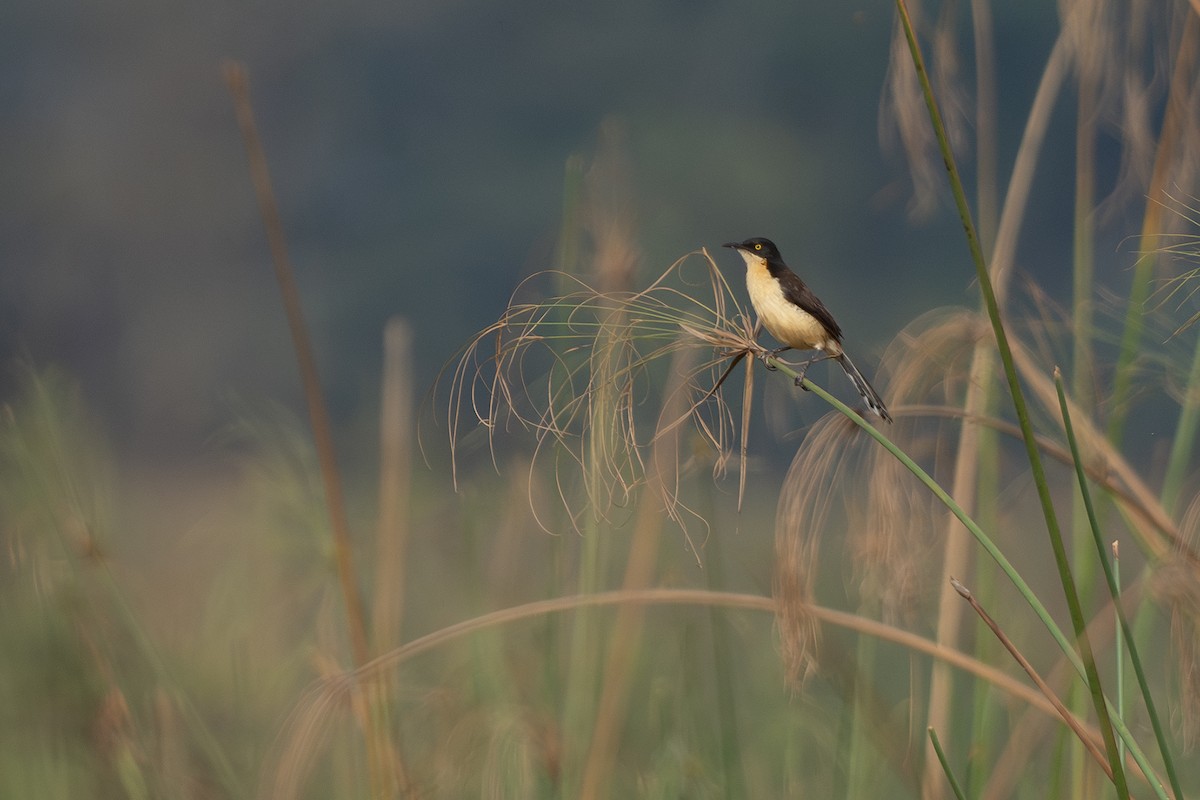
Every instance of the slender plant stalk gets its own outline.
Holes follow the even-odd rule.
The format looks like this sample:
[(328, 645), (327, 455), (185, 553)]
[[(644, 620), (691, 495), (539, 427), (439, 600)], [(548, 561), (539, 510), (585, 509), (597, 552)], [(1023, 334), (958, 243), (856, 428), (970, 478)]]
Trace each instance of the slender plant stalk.
[[(488, 629), (557, 613), (630, 604), (641, 605), (678, 605), (776, 613), (778, 602), (772, 597), (752, 594), (691, 589), (654, 588), (635, 591), (618, 590), (540, 600), (491, 612), (456, 623), (411, 640), (350, 673), (318, 682), (306, 697), (307, 701), (324, 703), (329, 693), (340, 694), (355, 681), (372, 681), (416, 657)], [(903, 629), (849, 612), (813, 605), (812, 614), (824, 624), (862, 635), (871, 636), (949, 663), (969, 674), (983, 680), (1050, 717), (1057, 717), (1055, 710), (1041, 695), (1002, 669)], [(314, 733), (306, 724), (303, 735)]]
[(995, 243), (998, 219), (997, 123), (999, 118), (997, 95), (996, 70), (992, 13), (988, 0), (972, 0), (971, 5), (976, 72), (976, 162), (978, 225), (981, 242), (985, 250), (990, 251)]
[[(1118, 623), (1118, 634), (1123, 636), (1142, 695), (1165, 769), (1176, 800), (1183, 800), (1183, 795), (1164, 730), (1158, 715), (1131, 628), (1120, 601), (1120, 585), (1114, 567), (1110, 565), (1091, 496), (1086, 473), (1075, 435), (1068, 403), (1060, 374), (1057, 369), (1054, 376), (1065, 431), (1072, 454), (1081, 495), (1097, 556), (1109, 589)], [(1117, 715), (1124, 720), (1120, 688), (1120, 662), (1118, 662)], [(1118, 646), (1118, 657), (1122, 648)]]
[[(595, 690), (590, 681), (593, 673), (584, 667), (594, 664), (596, 627), (595, 616), (585, 612), (573, 617), (570, 628), (555, 624), (547, 617), (547, 655), (546, 682), (559, 707), (563, 707), (561, 725), (565, 747), (559, 781), (564, 799), (578, 786), (584, 732), (592, 713), (588, 699)], [(571, 154), (565, 162), (563, 180), (563, 206), (556, 253), (556, 295), (561, 296), (568, 293), (582, 271), (582, 214), (585, 164), (582, 154)], [(588, 516), (581, 537), (555, 536), (556, 575), (565, 585), (570, 575), (575, 574), (577, 592), (586, 594), (597, 580), (599, 526), (593, 516)], [(554, 383), (553, 394), (568, 390), (570, 378), (553, 369), (549, 378)], [(556, 306), (552, 311), (554, 322), (565, 322), (570, 311)], [(556, 581), (549, 581), (547, 592), (556, 593), (562, 590)], [(558, 661), (567, 664), (565, 671), (558, 668)], [(576, 544), (580, 547), (581, 557), (576, 558)]]
[[(1077, 67), (1075, 161), (1075, 187), (1073, 232), (1072, 385), (1077, 402), (1090, 414), (1094, 409), (1092, 371), (1092, 355), (1094, 260), (1095, 159), (1098, 95), (1098, 65), (1096, 54), (1078, 45), (1074, 50)], [(1080, 496), (1072, 495), (1071, 529), (1071, 552), (1077, 589), (1083, 604), (1090, 605), (1094, 591), (1095, 579), (1087, 521)], [(1070, 742), (1070, 758), (1060, 760), (1060, 768), (1070, 768), (1073, 797), (1083, 800), (1085, 791), (1084, 756), (1079, 742)], [(1086, 700), (1077, 686), (1072, 686), (1068, 694), (1071, 710), (1078, 715), (1086, 714)]]
[[(998, 133), (998, 110), (994, 28), (990, 0), (972, 0), (971, 5), (976, 81), (975, 157), (977, 225), (984, 252), (994, 252), (999, 222)], [(972, 466), (961, 475), (964, 481), (974, 472), (974, 510), (976, 518), (987, 529), (995, 529), (998, 518), (997, 498), (1001, 496), (999, 436), (996, 431), (982, 426), (971, 435), (976, 441), (961, 443), (955, 465), (956, 476), (952, 492), (957, 497), (968, 498), (967, 485), (958, 483), (960, 462), (965, 461)], [(976, 774), (975, 763), (982, 764), (997, 747), (1002, 727), (993, 723), (992, 717), (997, 711), (992, 693), (981, 683), (973, 682), (972, 746), (969, 751), (965, 779), (968, 792)], [(994, 360), (990, 346), (982, 341), (976, 345), (971, 364), (972, 375), (967, 390), (970, 401), (987, 413), (996, 396), (992, 370)], [(952, 686), (949, 675), (936, 664), (930, 687), (930, 712), (926, 717), (926, 725), (934, 725), (933, 691), (940, 692), (938, 719), (949, 726), (949, 697)], [(938, 611), (939, 641), (942, 636), (942, 613), (953, 614), (946, 631), (957, 642), (962, 626), (963, 607), (948, 587), (942, 584)], [(951, 519), (947, 518), (947, 549), (952, 541), (965, 551), (966, 537)], [(976, 587), (989, 598), (993, 572), (981, 571), (975, 574)], [(975, 637), (975, 651), (978, 657), (995, 649), (988, 637)], [(969, 563), (959, 559), (958, 574), (971, 574)], [(965, 425), (961, 437), (966, 438), (969, 426)], [(953, 541), (948, 532), (955, 530)]]
[(965, 800), (965, 795), (949, 764), (936, 732), (931, 726), (927, 731), (937, 758), (939, 762), (956, 799), (959, 800)]
[[(408, 544), (410, 531), (412, 440), (412, 334), (408, 323), (394, 317), (385, 325), (383, 370), (380, 409), (380, 453), (376, 567), (372, 619), (372, 644), (375, 652), (383, 652), (399, 644), (405, 607)], [(370, 705), (376, 736), (383, 743), (381, 758), (398, 752), (400, 731), (392, 726), (392, 709), (396, 686), (387, 680), (372, 685), (374, 700)], [(397, 777), (400, 786), (411, 786), (411, 781), (400, 758), (392, 757), (388, 765)]]
[(1129, 793), (1122, 765), (1118, 758), (1114, 736), (1103, 697), (1093, 653), (1086, 635), (1086, 626), (1060, 532), (1049, 486), (1040, 457), (1028, 410), (1020, 384), (983, 253), (973, 224), (970, 210), (937, 103), (924, 66), (924, 60), (909, 17), (905, 0), (896, 0), (937, 140), (942, 152), (952, 189), (996, 339), (1018, 422), (1021, 428), (1033, 480), (1036, 487), (1077, 638), (1078, 645), (1104, 737), (1113, 776), (1119, 797), (1128, 798)]
[[(974, 420), (982, 419), (992, 396), (994, 355), (992, 347), (979, 343), (971, 361), (964, 411), (965, 415), (960, 434), (954, 466), (953, 486), (954, 496), (963, 498), (964, 509), (969, 515), (975, 511), (981, 464), (988, 464), (981, 451), (985, 428)], [(931, 728), (938, 727), (945, 729), (951, 725), (951, 694), (953, 690), (952, 675), (944, 664), (936, 663), (932, 666), (926, 721)], [(962, 604), (952, 590), (943, 587), (939, 597), (936, 630), (936, 640), (949, 646), (958, 646), (964, 614)], [(942, 569), (949, 573), (966, 574), (970, 560), (969, 538), (955, 521), (954, 514), (947, 514), (944, 535)], [(923, 800), (940, 800), (944, 793), (943, 783), (932, 779), (922, 781)], [(925, 776), (933, 776), (937, 767), (933, 754), (926, 753)], [(991, 455), (995, 454), (996, 438), (991, 436)]]
[[(564, 799), (576, 797), (582, 784), (589, 746), (589, 739), (597, 707), (599, 643), (603, 634), (599, 618), (589, 610), (574, 616), (570, 632), (568, 671), (563, 708), (563, 729), (564, 745), (561, 795)], [(575, 591), (583, 596), (601, 590), (611, 556), (608, 532), (595, 514), (588, 514), (579, 537), (580, 551)], [(591, 474), (599, 476), (599, 448), (594, 439), (588, 449)], [(602, 392), (597, 392), (597, 407), (606, 408)]]
[[(1001, 304), (1006, 296), (1015, 255), (1017, 236), (1027, 207), (1038, 162), (1056, 100), (1066, 79), (1070, 64), (1066, 37), (1060, 34), (1050, 55), (1029, 113), (998, 221), (994, 224), (991, 198), (981, 193), (982, 245), (991, 244), (994, 288)], [(996, 485), (999, 458), (993, 435), (964, 423), (955, 458), (955, 480), (951, 492), (971, 509), (978, 496), (982, 512), (988, 497), (987, 489)], [(992, 344), (981, 337), (973, 351), (964, 407), (970, 420), (979, 420), (997, 403), (992, 378), (997, 354)], [(951, 689), (948, 672), (934, 664), (926, 724), (945, 730), (949, 725), (949, 701)], [(942, 587), (938, 607), (938, 641), (956, 644), (964, 608), (948, 584)], [(956, 528), (948, 523), (945, 535), (944, 571), (966, 573), (970, 550)], [(923, 785), (924, 800), (937, 800), (943, 795), (943, 783), (931, 780)], [(980, 86), (980, 103), (994, 103), (994, 87)], [(927, 753), (926, 772), (932, 774), (939, 769), (932, 753)], [(976, 45), (984, 50), (977, 56), (982, 58), (992, 48), (981, 37)], [(981, 134), (980, 157), (985, 160), (988, 137)], [(987, 161), (981, 161), (980, 181), (986, 178)], [(986, 133), (987, 125), (981, 122), (980, 129)], [(981, 79), (988, 73), (981, 67)], [(983, 18), (977, 16), (977, 28)]]
[[(604, 652), (601, 681), (590, 738), (587, 742), (586, 754), (578, 796), (582, 800), (590, 800), (609, 796), (609, 783), (614, 773), (623, 727), (627, 717), (629, 697), (637, 661), (641, 650), (645, 608), (638, 605), (621, 605), (609, 634)], [(645, 496), (640, 506), (626, 569), (625, 588), (631, 590), (649, 588), (657, 559), (658, 543), (664, 517), (655, 509), (649, 496)]]
[[(1077, 82), (1074, 215), (1073, 224), (1073, 296), (1071, 341), (1073, 348), (1071, 368), (1072, 394), (1077, 404), (1088, 414), (1094, 414), (1096, 406), (1093, 378), (1093, 307), (1095, 261), (1094, 250), (1097, 122), (1099, 113), (1099, 73), (1102, 67), (1101, 58), (1108, 56), (1099, 49), (1075, 46)], [(1091, 603), (1096, 572), (1090, 557), (1092, 549), (1085, 512), (1080, 497), (1073, 497), (1072, 520), (1072, 551), (1076, 582), (1084, 604)], [(1087, 22), (1090, 26), (1096, 12), (1089, 12)], [(1084, 35), (1076, 31), (1077, 40)]]
[(1091, 738), (1083, 725), (1058, 697), (1036, 670), (967, 588), (952, 576), (950, 580), (956, 590), (971, 606), (987, 626), (1052, 704), (1064, 721), (1091, 755), (1099, 767), (1113, 780), (1114, 776), (1105, 753)]
[(754, 381), (754, 358), (746, 358), (742, 408), (739, 463), (738, 503), (737, 508), (740, 514), (745, 495), (745, 490), (748, 473), (748, 443), (750, 428)]
[[(710, 607), (709, 614), (718, 723), (716, 732), (724, 777), (723, 784), (724, 796), (730, 800), (748, 796), (744, 772), (744, 757), (739, 729), (736, 697), (737, 659), (739, 648), (727, 616), (716, 607)], [(710, 592), (726, 591), (724, 536), (710, 536), (705, 548), (705, 579)], [(706, 520), (717, 520), (714, 498), (715, 487), (712, 481), (702, 481), (700, 486), (707, 507)]]
[[(578, 570), (577, 591), (582, 594), (598, 591), (604, 584), (614, 555), (610, 532), (598, 516), (608, 497), (605, 468), (620, 450), (617, 427), (610, 423), (619, 414), (618, 375), (621, 371), (622, 310), (607, 298), (604, 305), (613, 307), (613, 314), (599, 328), (587, 357), (590, 393), (587, 413), (593, 423), (587, 426), (583, 469), (585, 490), (595, 513), (588, 515), (581, 537), (582, 550)], [(569, 673), (564, 706), (564, 767), (561, 788), (563, 797), (577, 798), (588, 780), (595, 756), (592, 738), (601, 709), (596, 698), (604, 674), (598, 670), (602, 653), (599, 644), (603, 636), (600, 620), (592, 613), (577, 614), (571, 630)], [(597, 186), (588, 177), (615, 178), (613, 140), (607, 139), (608, 146), (585, 173), (579, 160), (567, 162), (567, 194), (560, 245), (564, 258), (579, 259), (584, 232), (612, 223), (613, 239), (626, 237), (630, 232), (617, 226), (615, 217), (599, 218), (612, 210), (597, 199)], [(629, 277), (608, 260), (597, 242), (591, 266), (604, 292), (619, 292)], [(575, 267), (583, 270), (582, 260)]]
[[(878, 672), (877, 642), (874, 638), (860, 636), (857, 640), (852, 663), (854, 667), (846, 679), (852, 694), (851, 709), (851, 726), (848, 745), (846, 790), (845, 799), (850, 800), (872, 796), (872, 786), (877, 786), (879, 762), (871, 736), (879, 723), (875, 704), (868, 699), (872, 693), (873, 676)], [(867, 618), (878, 618), (878, 608), (859, 607), (858, 615)]]
[[(635, 665), (641, 647), (645, 610), (642, 606), (628, 604), (620, 606), (609, 637), (603, 681), (579, 796), (583, 800), (591, 800), (611, 796), (609, 782), (615, 769), (622, 729), (626, 719)], [(664, 435), (656, 437), (647, 478), (647, 489), (641, 495), (624, 577), (623, 588), (631, 591), (649, 588), (652, 584), (658, 560), (659, 543), (665, 519), (659, 504), (667, 487), (676, 482), (680, 428), (676, 426)], [(671, 392), (660, 412), (660, 420), (675, 420), (684, 412), (687, 399), (683, 392)], [(669, 381), (673, 383), (689, 373), (688, 364), (694, 350), (680, 350), (672, 362)]]
[[(263, 147), (256, 125), (246, 70), (240, 63), (230, 61), (225, 64), (224, 71), (247, 153), (250, 172), (272, 256), (272, 261), (297, 359), (321, 471), (326, 505), (329, 515), (339, 580), (345, 606), (353, 660), (356, 665), (363, 665), (370, 658), (366, 618), (353, 559), (352, 544), (330, 421), (307, 328)], [(375, 724), (371, 701), (364, 694), (356, 693), (355, 697), (361, 714), (373, 795), (380, 797), (393, 795), (404, 774), (399, 755), (384, 739), (386, 731)], [(388, 762), (400, 769), (389, 776)]]
[(582, 259), (582, 225), (584, 178), (584, 158), (578, 154), (572, 154), (566, 161), (564, 169), (563, 200), (563, 215), (557, 247), (555, 268), (562, 274), (558, 282), (559, 294), (565, 294), (568, 286), (566, 279), (571, 276), (578, 276)]
[[(1012, 797), (1022, 772), (1035, 753), (1052, 746), (1048, 741), (1047, 728), (1044, 718), (1026, 712), (1014, 721), (1010, 715), (1005, 715), (1009, 722), (1006, 726), (1006, 743), (999, 755), (993, 760), (986, 784), (976, 795), (984, 800), (999, 800)], [(1061, 695), (1072, 682), (1077, 665), (1068, 657), (1060, 657), (1047, 674), (1047, 681)], [(1110, 612), (1107, 607), (1098, 611), (1096, 616), (1089, 622), (1089, 631), (1098, 649), (1109, 647), (1112, 626), (1107, 616)], [(1155, 795), (1166, 798), (1168, 794), (1159, 778), (1156, 774), (1149, 779), (1157, 787)], [(1141, 591), (1126, 592), (1128, 599), (1136, 600)], [(1099, 732), (1093, 727), (1093, 740), (1100, 742)], [(1047, 792), (1041, 793), (1057, 798), (1063, 793)], [(1112, 704), (1110, 712), (1114, 717), (1118, 716)], [(1053, 757), (1059, 757), (1057, 748)]]
[(279, 285), (298, 363), (320, 463), (324, 489), (336, 550), (336, 558), (343, 596), (347, 609), (351, 642), (356, 663), (365, 663), (369, 656), (364, 613), (353, 563), (351, 542), (328, 412), (325, 406), (315, 359), (305, 321), (263, 147), (259, 136), (249, 93), (248, 78), (245, 68), (240, 63), (228, 62), (225, 66), (225, 77), (234, 101), (235, 109), (247, 152), (251, 174), (270, 248), (276, 278)]
[[(1124, 676), (1125, 654), (1123, 627), (1123, 621), (1118, 617), (1114, 632), (1114, 656), (1115, 664), (1117, 716), (1123, 720), (1125, 719), (1125, 681)], [(1119, 554), (1119, 541), (1115, 539), (1112, 543), (1112, 558), (1113, 576), (1119, 594), (1121, 587), (1120, 565)], [(1125, 746), (1123, 741), (1118, 744), (1123, 762), (1125, 754)], [(1121, 607), (1119, 596), (1113, 605), (1120, 611)]]
[[(1094, 407), (1092, 369), (1093, 303), (1095, 262), (1094, 255), (1095, 170), (1098, 105), (1098, 65), (1094, 54), (1077, 54), (1079, 63), (1078, 76), (1076, 133), (1075, 188), (1073, 231), (1072, 388), (1076, 402), (1090, 413)], [(1090, 541), (1084, 536), (1084, 543), (1090, 548)]]
[(380, 474), (375, 593), (372, 605), (373, 644), (378, 653), (399, 644), (404, 612), (408, 542), (410, 532), (413, 397), (412, 386), (412, 330), (405, 321), (394, 317), (385, 326), (384, 355), (380, 413)]

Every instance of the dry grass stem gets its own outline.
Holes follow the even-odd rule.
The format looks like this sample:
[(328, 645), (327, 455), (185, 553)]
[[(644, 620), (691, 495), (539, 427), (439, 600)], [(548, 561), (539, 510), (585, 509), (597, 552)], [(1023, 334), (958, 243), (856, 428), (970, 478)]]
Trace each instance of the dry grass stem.
[(368, 657), (365, 615), (358, 588), (340, 478), (337, 470), (331, 426), (303, 313), (263, 147), (258, 133), (249, 92), (248, 76), (243, 64), (227, 62), (224, 70), (248, 155), (250, 170), (272, 256), (272, 262), (281, 292), (299, 366), (319, 460), (330, 519), (354, 656), (357, 663), (365, 662)]
[(1070, 712), (1036, 670), (967, 588), (952, 576), (950, 580), (952, 586), (961, 597), (966, 600), (1001, 643), (1033, 681), (1051, 703), (1066, 724), (1073, 731), (1092, 757), (1111, 780), (1113, 776), (1107, 757), (1098, 743), (1091, 737), (1084, 724)]
[(384, 359), (380, 411), (380, 481), (379, 485), (375, 590), (372, 606), (373, 644), (377, 651), (389, 649), (399, 642), (405, 600), (406, 564), (410, 524), (411, 476), (413, 415), (411, 328), (401, 319), (392, 319), (386, 324), (384, 340)]
[[(1022, 712), (1011, 726), (1002, 751), (993, 763), (986, 785), (980, 796), (984, 800), (1000, 800), (1011, 797), (1022, 777), (1022, 771), (1039, 749), (1047, 746), (1057, 733), (1046, 716)], [(1087, 629), (1089, 637), (1097, 648), (1111, 647), (1115, 628), (1111, 601), (1089, 621)], [(1078, 674), (1068, 658), (1062, 654), (1049, 670), (1044, 670), (1046, 681), (1058, 695), (1062, 695), (1072, 683), (1078, 680)], [(1122, 601), (1127, 611), (1136, 608), (1144, 595), (1143, 588), (1138, 581), (1123, 588)], [(1143, 775), (1137, 763), (1127, 753), (1126, 768), (1130, 774)], [(1093, 726), (1088, 729), (1092, 741), (1101, 742), (1101, 733)]]
[[(485, 614), (438, 630), (411, 641), (350, 672), (339, 672), (330, 666), (320, 670), (324, 676), (309, 689), (294, 708), (283, 729), (271, 771), (265, 774), (262, 796), (287, 800), (300, 796), (307, 774), (324, 744), (332, 737), (339, 714), (349, 707), (351, 695), (362, 685), (378, 681), (415, 657), (490, 628), (578, 609), (625, 605), (687, 605), (775, 613), (779, 602), (763, 596), (695, 590), (648, 589), (637, 591), (615, 591), (542, 600)], [(819, 606), (806, 609), (814, 625), (827, 624), (875, 637), (946, 662), (981, 679), (1052, 718), (1056, 709), (1040, 694), (994, 666), (899, 628), (855, 614)]]

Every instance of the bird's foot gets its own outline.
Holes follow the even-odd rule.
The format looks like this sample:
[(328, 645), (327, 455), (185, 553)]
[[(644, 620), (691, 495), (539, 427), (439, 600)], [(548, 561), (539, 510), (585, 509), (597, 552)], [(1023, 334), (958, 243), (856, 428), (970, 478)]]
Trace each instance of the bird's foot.
[(778, 367), (769, 361), (773, 359), (778, 359), (779, 355), (784, 352), (793, 349), (788, 346), (783, 346), (770, 351), (760, 353), (759, 357), (769, 371), (777, 371)]
[(799, 370), (794, 382), (795, 386), (807, 391), (811, 391), (804, 384), (805, 377), (809, 366), (814, 362), (811, 358), (799, 366)]

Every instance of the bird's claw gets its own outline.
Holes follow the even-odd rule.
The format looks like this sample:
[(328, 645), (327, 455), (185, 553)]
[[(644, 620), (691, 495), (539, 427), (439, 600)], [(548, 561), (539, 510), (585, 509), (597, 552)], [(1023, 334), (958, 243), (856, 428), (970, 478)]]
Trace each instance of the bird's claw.
[(810, 359), (799, 366), (800, 368), (794, 382), (796, 387), (800, 388), (807, 392), (811, 390), (803, 384), (807, 375), (807, 370), (812, 363), (812, 359)]
[(768, 371), (777, 371), (778, 367), (769, 361), (776, 356), (776, 353), (769, 351), (764, 351), (756, 354), (757, 358), (761, 361)]

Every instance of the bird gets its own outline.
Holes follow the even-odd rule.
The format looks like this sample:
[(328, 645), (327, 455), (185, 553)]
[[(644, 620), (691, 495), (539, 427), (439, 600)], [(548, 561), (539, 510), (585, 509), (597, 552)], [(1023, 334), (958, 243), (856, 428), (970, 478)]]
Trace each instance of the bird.
[(769, 239), (757, 237), (740, 242), (730, 242), (723, 245), (737, 251), (747, 266), (746, 280), (749, 297), (761, 323), (783, 346), (771, 352), (772, 357), (790, 349), (819, 351), (820, 355), (815, 355), (801, 365), (795, 384), (801, 387), (807, 367), (820, 360), (833, 359), (839, 363), (869, 408), (885, 421), (893, 421), (881, 396), (855, 366), (843, 349), (841, 328), (827, 308), (805, 283), (784, 261), (776, 245)]

